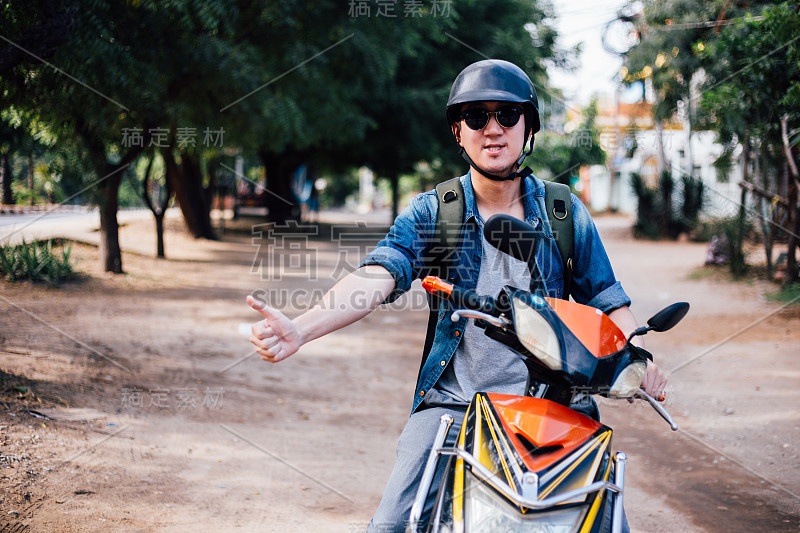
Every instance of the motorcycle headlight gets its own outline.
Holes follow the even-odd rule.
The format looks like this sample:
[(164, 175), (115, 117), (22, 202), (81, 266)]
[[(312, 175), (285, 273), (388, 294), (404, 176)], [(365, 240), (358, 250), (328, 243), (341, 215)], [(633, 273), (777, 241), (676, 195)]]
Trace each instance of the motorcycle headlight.
[(646, 369), (646, 362), (638, 361), (627, 366), (617, 377), (611, 387), (608, 393), (608, 397), (627, 398), (632, 397), (638, 390), (641, 385)]
[(499, 496), (489, 487), (474, 477), (471, 473), (467, 473), (465, 481), (464, 516), (464, 530), (473, 533), (570, 533), (575, 532), (585, 513), (586, 507), (574, 507), (562, 510), (545, 512), (529, 512), (522, 514), (506, 500)]
[(524, 347), (551, 369), (558, 371), (562, 370), (562, 365), (560, 345), (557, 337), (552, 327), (539, 312), (519, 299), (514, 298), (515, 326), (518, 338)]

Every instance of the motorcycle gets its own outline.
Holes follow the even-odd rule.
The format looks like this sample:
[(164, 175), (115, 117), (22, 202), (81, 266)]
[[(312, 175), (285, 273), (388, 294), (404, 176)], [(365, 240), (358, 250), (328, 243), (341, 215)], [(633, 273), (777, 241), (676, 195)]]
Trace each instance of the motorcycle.
[[(496, 298), (483, 296), (429, 275), (422, 284), (430, 294), (448, 300), (457, 308), (450, 318), (455, 322), (464, 317), (476, 318), (476, 326), (485, 328), (485, 333), (521, 354), (530, 373), (525, 396), (477, 392), (468, 407), (454, 448), (442, 447), (453, 417), (443, 415), (409, 516), (409, 530), (416, 532), (439, 460), (447, 458), (448, 462), (437, 493), (427, 532), (432, 533), (524, 532), (528, 533), (621, 532), (626, 457), (623, 451), (612, 452), (612, 429), (599, 421), (596, 404), (588, 398), (594, 394), (617, 399), (639, 398), (647, 401), (676, 431), (678, 427), (660, 403), (640, 388), (650, 353), (630, 343), (633, 338), (651, 331), (662, 332), (672, 328), (688, 313), (689, 303), (681, 302), (668, 306), (627, 337), (602, 311), (578, 303), (542, 296), (542, 290), (525, 291), (506, 285)], [(529, 224), (505, 215), (496, 215), (487, 221), (483, 232), (488, 242), (513, 257), (528, 262), (533, 272), (537, 234)], [(579, 397), (589, 409), (575, 409)]]

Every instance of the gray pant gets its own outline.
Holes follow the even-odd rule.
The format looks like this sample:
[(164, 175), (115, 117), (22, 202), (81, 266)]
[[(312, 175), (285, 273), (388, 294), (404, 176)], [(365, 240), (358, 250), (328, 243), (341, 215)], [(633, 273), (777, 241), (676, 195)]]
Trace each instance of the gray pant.
[[(465, 414), (465, 410), (440, 407), (435, 407), (414, 413), (409, 419), (399, 439), (397, 446), (397, 460), (386, 486), (379, 506), (367, 527), (367, 533), (403, 533), (408, 523), (409, 516), (422, 474), (439, 426), (440, 418), (443, 414), (451, 414), (454, 420), (449, 429), (444, 445), (446, 447), (454, 447)], [(438, 489), (447, 464), (447, 458), (440, 458), (422, 514), (420, 524), (426, 525), (430, 517)], [(623, 513), (622, 533), (630, 533), (627, 519)], [(609, 524), (611, 509), (609, 505), (607, 520)]]
[[(429, 453), (434, 441), (442, 414), (451, 414), (454, 420), (449, 429), (444, 446), (453, 448), (464, 416), (464, 410), (435, 407), (414, 413), (409, 419), (401, 435), (397, 445), (397, 460), (386, 486), (380, 504), (367, 528), (367, 533), (401, 533), (405, 531), (411, 509)], [(433, 507), (436, 493), (447, 464), (447, 458), (440, 458), (427, 500), (421, 518), (421, 523), (426, 525)]]

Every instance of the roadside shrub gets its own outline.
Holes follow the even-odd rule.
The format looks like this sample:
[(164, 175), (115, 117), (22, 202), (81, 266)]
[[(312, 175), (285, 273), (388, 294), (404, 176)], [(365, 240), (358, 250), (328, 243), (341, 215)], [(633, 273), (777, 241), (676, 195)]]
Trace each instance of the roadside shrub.
[(691, 238), (696, 241), (707, 242), (717, 235), (721, 235), (725, 237), (729, 259), (729, 267), (732, 274), (737, 277), (746, 274), (748, 270), (745, 251), (743, 245), (743, 241), (753, 237), (753, 226), (746, 218), (743, 222), (737, 214), (729, 217), (708, 220), (699, 222)]
[(771, 300), (783, 303), (787, 303), (792, 302), (795, 307), (800, 306), (800, 283), (795, 282), (783, 287), (777, 292), (767, 294), (767, 298)]
[(633, 227), (634, 235), (638, 238), (643, 238), (656, 239), (658, 236), (658, 226), (648, 214), (654, 209), (655, 201), (655, 192), (646, 185), (641, 175), (634, 172), (631, 176), (631, 185), (638, 200), (636, 221)]
[(26, 280), (37, 281), (43, 281), (53, 284), (57, 284), (69, 278), (73, 272), (71, 261), (72, 246), (58, 246), (54, 240), (26, 242), (24, 239), (20, 245), (0, 245), (0, 276), (10, 281)]
[(692, 231), (697, 225), (699, 216), (703, 206), (705, 193), (704, 185), (701, 179), (688, 176), (683, 176), (681, 180), (682, 184), (682, 189), (679, 224), (681, 227), (681, 231)]
[(704, 196), (704, 187), (701, 179), (688, 176), (682, 177), (677, 210), (672, 196), (675, 191), (675, 183), (669, 171), (664, 171), (661, 175), (655, 188), (649, 187), (641, 176), (635, 173), (631, 175), (631, 185), (638, 199), (637, 218), (633, 228), (635, 237), (653, 239), (665, 238), (676, 239), (680, 233), (692, 231), (697, 224), (699, 215), (702, 209)]
[(671, 204), (664, 198), (670, 198), (672, 187), (671, 177), (665, 172), (656, 188), (649, 187), (639, 173), (632, 173), (631, 178), (631, 185), (638, 199), (637, 216), (636, 222), (633, 227), (634, 235), (638, 238), (657, 239), (666, 235), (665, 220), (669, 220), (667, 207)]

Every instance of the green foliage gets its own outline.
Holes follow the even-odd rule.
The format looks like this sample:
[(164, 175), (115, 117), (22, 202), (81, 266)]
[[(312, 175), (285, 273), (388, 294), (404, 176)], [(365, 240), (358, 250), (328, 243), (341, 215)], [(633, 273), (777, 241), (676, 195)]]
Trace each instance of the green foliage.
[[(332, 130), (343, 136), (329, 149), (334, 140), (325, 141), (323, 157), (329, 168), (339, 168), (355, 164), (368, 164), (381, 178), (413, 173), (419, 161), (428, 161), (436, 174), (434, 183), (465, 172), (465, 165), (445, 119), (445, 106), (451, 85), (458, 73), (469, 64), (487, 57), (509, 60), (521, 66), (531, 77), (543, 102), (546, 97), (546, 62), (563, 63), (566, 55), (555, 46), (555, 33), (547, 19), (546, 2), (522, 0), (465, 0), (453, 3), (450, 17), (436, 17), (429, 14), (418, 18), (376, 19), (359, 18), (349, 21), (360, 41), (341, 53), (362, 55), (353, 64), (357, 69), (374, 68), (374, 77), (358, 83), (367, 85), (361, 93), (350, 90), (351, 80), (346, 82), (348, 100), (352, 100), (357, 110), (344, 129), (334, 125)], [(367, 115), (366, 127), (352, 143), (349, 136), (357, 131), (358, 115)], [(335, 108), (333, 124), (340, 124), (341, 111)], [(349, 78), (361, 81), (364, 75), (354, 72)], [(348, 143), (345, 150), (338, 149), (343, 143)]]
[(44, 281), (50, 284), (57, 284), (69, 278), (73, 272), (71, 261), (71, 246), (57, 247), (53, 240), (26, 242), (24, 239), (20, 245), (0, 245), (0, 275), (9, 281), (27, 280), (38, 281)]
[(729, 145), (725, 147), (721, 154), (717, 157), (713, 163), (713, 165), (716, 171), (717, 181), (720, 183), (727, 183), (729, 180), (730, 174), (733, 168), (733, 148), (735, 147)]
[(320, 195), (320, 205), (327, 207), (338, 207), (344, 205), (348, 196), (358, 191), (359, 185), (359, 179), (357, 169), (355, 169), (327, 178), (327, 185)]
[(682, 187), (682, 192), (680, 208), (680, 216), (678, 223), (682, 231), (689, 231), (695, 227), (704, 202), (704, 185), (701, 179), (688, 176), (681, 177)]
[[(147, 207), (141, 196), (141, 187), (139, 183), (134, 181), (135, 178), (131, 179), (126, 179), (122, 180), (119, 190), (119, 207)], [(135, 173), (131, 172), (126, 174), (130, 176)]]
[(664, 217), (665, 206), (662, 200), (663, 196), (658, 189), (654, 188), (648, 187), (641, 175), (634, 172), (631, 176), (631, 185), (638, 200), (637, 215), (637, 220), (633, 227), (634, 235), (638, 238), (646, 238), (654, 240), (662, 236), (663, 231), (662, 224)]
[[(680, 102), (688, 103), (689, 120), (693, 125), (697, 120), (697, 104), (693, 101), (692, 86), (694, 75), (702, 68), (713, 66), (705, 60), (704, 52), (718, 36), (720, 28), (696, 24), (700, 21), (726, 20), (745, 16), (751, 11), (756, 13), (774, 2), (757, 0), (745, 3), (732, 3), (727, 0), (711, 0), (703, 2), (692, 0), (647, 0), (644, 4), (643, 17), (637, 20), (637, 30), (641, 37), (640, 43), (626, 55), (622, 79), (623, 83), (632, 84), (649, 78), (652, 82), (656, 98), (654, 111), (656, 120), (667, 120), (673, 118)], [(734, 70), (727, 70), (730, 75)]]
[[(64, 19), (62, 41), (47, 44), (47, 58), (57, 70), (24, 56), (16, 66), (1, 65), (0, 109), (14, 115), (29, 133), (45, 132), (53, 155), (46, 173), (61, 176), (61, 182), (48, 184), (52, 198), (65, 198), (84, 190), (77, 199), (113, 208), (134, 202), (135, 197), (116, 171), (150, 148), (149, 132), (157, 128), (169, 132), (166, 141), (178, 162), (197, 162), (190, 186), (172, 185), (183, 205), (204, 203), (200, 183), (208, 183), (222, 160), (238, 151), (246, 158), (260, 158), (269, 176), (267, 187), (283, 184), (297, 163), (312, 164), (327, 176), (368, 164), (382, 178), (411, 173), (418, 162), (439, 159), (440, 180), (465, 170), (444, 119), (444, 106), (452, 80), (462, 68), (486, 55), (514, 61), (527, 71), (539, 90), (546, 86), (546, 64), (566, 65), (568, 57), (556, 47), (556, 33), (550, 25), (552, 7), (544, 0), (465, 0), (451, 3), (449, 16), (432, 15), (430, 2), (421, 2), (422, 16), (407, 16), (408, 3), (396, 3), (397, 17), (374, 16), (379, 6), (370, 1), (373, 17), (351, 15), (353, 3), (318, 0), (308, 2), (213, 0), (140, 0), (125, 2), (75, 0), (56, 14)], [(14, 41), (40, 34), (54, 18), (37, 3), (9, 0), (0, 11), (4, 37)], [(202, 143), (204, 129), (224, 130), (223, 146), (209, 147)], [(196, 145), (179, 147), (175, 136), (180, 128), (196, 128)], [(122, 141), (133, 129), (144, 133), (144, 147), (140, 150)]]
[(728, 252), (731, 258), (730, 267), (731, 274), (737, 277), (744, 276), (748, 271), (747, 256), (744, 250), (744, 238), (752, 229), (746, 219), (736, 216), (733, 216), (719, 219), (711, 224), (713, 235), (724, 235), (728, 243)]
[(584, 118), (577, 128), (566, 134), (559, 134), (551, 132), (545, 132), (537, 135), (534, 151), (525, 163), (529, 166), (546, 178), (571, 186), (570, 177), (578, 175), (579, 167), (584, 165), (603, 164), (606, 160), (606, 154), (600, 144), (600, 132), (596, 125), (597, 109), (597, 102), (594, 98), (589, 105), (582, 111)]
[(776, 292), (767, 294), (768, 299), (782, 303), (792, 303), (794, 307), (800, 306), (800, 283), (793, 283), (781, 288), (781, 290)]
[(762, 19), (746, 18), (738, 23), (725, 28), (710, 42), (701, 55), (707, 75), (701, 102), (701, 124), (716, 131), (720, 142), (728, 146), (735, 140), (752, 139), (756, 145), (779, 154), (781, 149), (779, 117), (789, 113), (791, 123), (797, 124), (800, 119), (800, 107), (795, 95), (800, 94), (798, 79), (800, 75), (800, 45), (796, 38), (800, 33), (800, 12), (787, 1), (764, 9), (761, 13)]
[(704, 196), (704, 187), (701, 179), (688, 176), (681, 177), (681, 195), (676, 209), (673, 202), (674, 180), (669, 172), (665, 171), (661, 175), (657, 185), (650, 188), (638, 173), (631, 174), (631, 185), (638, 199), (637, 219), (633, 229), (634, 235), (640, 238), (656, 239), (661, 238), (677, 238), (680, 233), (692, 231), (696, 227), (703, 204)]
[(40, 198), (38, 193), (34, 190), (29, 188), (21, 183), (18, 182), (13, 184), (13, 196), (16, 205), (34, 205), (40, 203)]
[[(749, 16), (725, 28), (710, 42), (701, 55), (707, 76), (703, 87), (701, 106), (703, 125), (714, 130), (725, 149), (717, 165), (725, 168), (736, 145), (740, 144), (749, 158), (758, 158), (758, 164), (753, 164), (754, 170), (758, 169), (748, 181), (758, 182), (761, 187), (770, 192), (779, 193), (787, 162), (781, 134), (781, 121), (785, 120), (790, 131), (797, 129), (800, 122), (800, 82), (800, 41), (800, 11), (795, 2), (780, 2), (762, 10), (758, 19)], [(775, 236), (775, 229), (764, 218), (761, 225), (762, 240), (767, 258), (767, 276), (770, 277), (772, 247)], [(793, 207), (792, 217), (800, 216), (800, 211)], [(749, 169), (751, 161), (746, 161), (745, 169)], [(756, 199), (756, 205), (762, 205), (762, 199)]]

